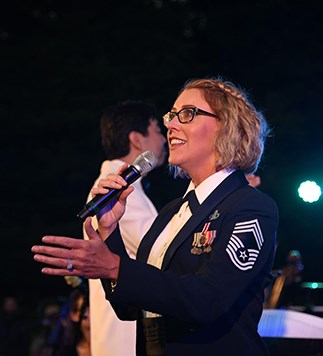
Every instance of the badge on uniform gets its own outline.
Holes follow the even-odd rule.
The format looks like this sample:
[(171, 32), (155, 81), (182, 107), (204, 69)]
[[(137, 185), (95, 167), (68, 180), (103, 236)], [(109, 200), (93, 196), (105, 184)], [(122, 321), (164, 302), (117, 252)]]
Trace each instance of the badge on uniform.
[(227, 245), (226, 250), (233, 264), (240, 270), (244, 271), (252, 269), (255, 263), (263, 245), (264, 241), (262, 232), (259, 223), (257, 219), (249, 221), (241, 222), (235, 224), (232, 234), (229, 240)]
[(220, 215), (219, 211), (217, 210), (215, 210), (215, 212), (209, 216), (209, 220), (211, 221), (212, 220), (216, 220)]
[(208, 229), (210, 225), (210, 221), (203, 226), (202, 232), (200, 232), (194, 233), (194, 239), (192, 245), (191, 253), (195, 255), (200, 255), (203, 253), (210, 253), (212, 250), (212, 246), (211, 246), (216, 236), (216, 230), (213, 230), (209, 231)]

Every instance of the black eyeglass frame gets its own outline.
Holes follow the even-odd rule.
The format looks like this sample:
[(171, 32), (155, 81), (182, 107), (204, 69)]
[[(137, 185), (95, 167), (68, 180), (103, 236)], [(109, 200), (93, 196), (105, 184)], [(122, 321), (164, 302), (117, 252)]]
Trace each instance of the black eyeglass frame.
[[(169, 123), (171, 121), (177, 116), (180, 123), (185, 124), (192, 122), (196, 116), (197, 115), (203, 115), (213, 117), (219, 120), (220, 122), (220, 118), (216, 115), (196, 107), (185, 107), (187, 108), (183, 108), (177, 112), (173, 112), (171, 111), (166, 113), (163, 117), (163, 122), (166, 127)], [(182, 121), (180, 113), (186, 110), (191, 110), (192, 112), (191, 119), (188, 121)]]

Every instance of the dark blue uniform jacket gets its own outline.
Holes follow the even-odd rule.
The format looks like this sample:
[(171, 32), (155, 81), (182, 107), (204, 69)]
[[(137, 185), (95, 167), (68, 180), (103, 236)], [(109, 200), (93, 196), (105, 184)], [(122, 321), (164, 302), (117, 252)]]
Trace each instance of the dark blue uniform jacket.
[(266, 350), (260, 337), (257, 332), (257, 326), (261, 316), (264, 297), (264, 288), (270, 283), (275, 247), (275, 239), (278, 222), (278, 213), (276, 205), (272, 199), (265, 194), (250, 186), (242, 172), (236, 171), (224, 180), (207, 198), (179, 232), (167, 250), (161, 270), (146, 264), (147, 259), (154, 242), (177, 210), (180, 199), (174, 200), (162, 210), (143, 239), (138, 250), (137, 260), (130, 259), (126, 253), (118, 228), (106, 239), (110, 249), (121, 256), (121, 261), (117, 286), (112, 294), (110, 281), (102, 280), (107, 299), (111, 302), (119, 318), (125, 320), (137, 320), (137, 353), (144, 355), (141, 322), (143, 309), (163, 315), (166, 331), (167, 355), (221, 355), (225, 356), (248, 355), (266, 355)]

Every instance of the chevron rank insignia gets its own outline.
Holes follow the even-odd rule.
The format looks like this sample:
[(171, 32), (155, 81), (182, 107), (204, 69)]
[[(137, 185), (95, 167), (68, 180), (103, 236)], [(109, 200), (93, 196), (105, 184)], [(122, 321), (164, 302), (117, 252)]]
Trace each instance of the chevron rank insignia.
[(263, 235), (259, 224), (258, 219), (249, 221), (241, 222), (235, 224), (232, 234), (227, 245), (226, 250), (233, 264), (240, 270), (244, 271), (252, 269), (256, 261), (260, 251), (264, 242)]

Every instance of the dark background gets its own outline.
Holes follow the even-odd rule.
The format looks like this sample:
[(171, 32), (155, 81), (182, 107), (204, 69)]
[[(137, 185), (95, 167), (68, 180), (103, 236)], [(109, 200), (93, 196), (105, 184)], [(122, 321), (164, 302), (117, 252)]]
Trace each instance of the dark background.
[[(258, 172), (262, 180), (260, 189), (273, 197), (279, 206), (281, 219), (278, 234), (278, 244), (275, 268), (281, 268), (290, 249), (298, 249), (304, 258), (304, 281), (323, 281), (323, 235), (322, 197), (316, 204), (303, 203), (297, 196), (297, 187), (303, 180), (312, 179), (323, 185), (322, 100), (323, 69), (322, 46), (322, 5), (320, 1), (273, 1), (221, 2), (201, 0), (91, 1), (12, 1), (0, 4), (0, 31), (1, 205), (0, 225), (1, 241), (1, 296), (16, 294), (30, 298), (63, 294), (69, 290), (63, 278), (43, 276), (40, 272), (41, 266), (34, 262), (30, 250), (46, 234), (59, 234), (81, 238), (81, 222), (75, 217), (83, 206), (90, 187), (98, 174), (101, 162), (104, 158), (99, 139), (99, 117), (104, 106), (129, 98), (149, 100), (157, 105), (161, 116), (170, 109), (182, 84), (189, 78), (219, 75), (247, 89), (257, 108), (262, 110), (274, 130)], [(169, 177), (165, 166), (151, 174), (152, 187), (151, 196), (158, 208), (182, 192), (187, 183), (182, 181), (174, 181)]]

